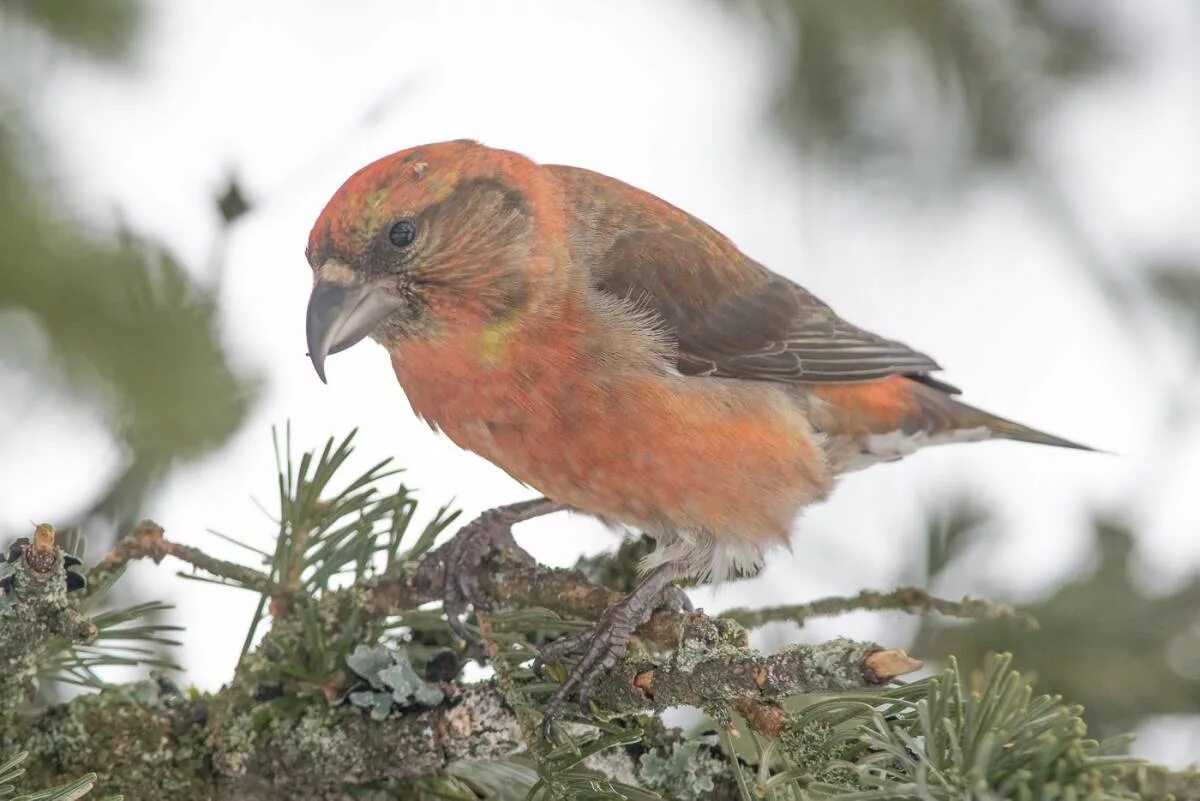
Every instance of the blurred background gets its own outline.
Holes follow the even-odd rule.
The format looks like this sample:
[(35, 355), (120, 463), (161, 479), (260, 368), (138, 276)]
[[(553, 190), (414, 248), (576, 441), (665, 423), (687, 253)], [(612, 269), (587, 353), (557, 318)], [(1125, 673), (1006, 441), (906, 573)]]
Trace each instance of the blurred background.
[[(266, 541), (276, 489), (270, 426), (290, 422), (297, 451), (359, 426), (359, 465), (395, 455), (430, 514), (450, 499), (470, 515), (530, 492), (413, 419), (380, 348), (362, 346), (330, 360), (330, 386), (318, 382), (304, 354), (303, 319), (311, 275), (302, 255), (309, 227), (334, 188), (365, 162), (414, 144), (464, 137), (613, 175), (662, 196), (720, 228), (753, 257), (806, 286), (855, 323), (935, 355), (970, 403), (1114, 453), (1102, 456), (1000, 442), (940, 449), (847, 477), (829, 502), (805, 514), (792, 543), (756, 578), (690, 593), (704, 609), (773, 605), (908, 583), (1022, 603), (1043, 623), (1040, 632), (866, 613), (757, 631), (759, 647), (846, 635), (909, 648), (935, 665), (951, 652), (972, 666), (987, 649), (1011, 649), (1044, 688), (1084, 704), (1098, 734), (1138, 731), (1134, 752), (1180, 767), (1200, 755), (1200, 74), (1200, 5), (1188, 0), (659, 0), (655, 2), (177, 2), (0, 0), (0, 539), (26, 535), (32, 520), (84, 526), (93, 559), (140, 517), (152, 516), (174, 537), (229, 559), (244, 556), (205, 530)], [(175, 603), (174, 622), (186, 624), (183, 680), (213, 689), (230, 676), (256, 599), (137, 564), (138, 592)], [(589, 519), (558, 517), (524, 525), (518, 538), (541, 561), (559, 565), (615, 547), (616, 537)]]

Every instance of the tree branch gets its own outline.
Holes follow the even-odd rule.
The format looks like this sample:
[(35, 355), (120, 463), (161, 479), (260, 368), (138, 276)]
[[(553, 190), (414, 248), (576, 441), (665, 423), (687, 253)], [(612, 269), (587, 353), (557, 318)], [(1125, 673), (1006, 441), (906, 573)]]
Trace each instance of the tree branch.
[(81, 696), (70, 703), (46, 710), (22, 724), (21, 746), (31, 752), (30, 780), (45, 786), (86, 771), (98, 771), (102, 790), (123, 792), (127, 798), (220, 799), (281, 799), (334, 797), (349, 787), (365, 787), (436, 773), (454, 761), (464, 759), (501, 759), (525, 749), (516, 717), (505, 705), (501, 691), (491, 684), (461, 689), (450, 704), (376, 721), (351, 705), (330, 707), (319, 695), (293, 700), (288, 711), (268, 703), (252, 708), (212, 730), (213, 696), (184, 697), (165, 692), (152, 681), (123, 691)]
[(990, 620), (995, 619), (1009, 619), (1017, 626), (1027, 629), (1037, 629), (1037, 622), (1033, 617), (1006, 604), (965, 596), (959, 602), (937, 597), (920, 588), (909, 586), (884, 593), (867, 589), (854, 596), (833, 596), (802, 604), (759, 609), (736, 608), (723, 612), (720, 617), (736, 621), (747, 628), (756, 628), (771, 622), (793, 622), (802, 626), (808, 618), (833, 616), (859, 610), (893, 610), (916, 614), (937, 613), (955, 617)]
[(250, 590), (269, 594), (277, 588), (266, 574), (240, 564), (217, 559), (209, 556), (199, 549), (164, 539), (164, 529), (152, 520), (142, 520), (134, 532), (121, 539), (105, 557), (89, 571), (89, 577), (94, 584), (103, 585), (131, 561), (148, 558), (158, 564), (167, 556), (172, 556), (220, 578), (224, 578)]
[[(544, 608), (566, 617), (595, 621), (608, 608), (623, 597), (621, 593), (592, 583), (579, 571), (532, 565), (506, 551), (494, 556), (488, 593), (497, 607)], [(361, 599), (363, 611), (379, 618), (422, 604), (441, 600), (444, 587), (441, 571), (420, 571), (418, 565), (408, 563), (397, 570), (366, 583)], [(668, 646), (675, 645), (689, 616), (678, 612), (658, 610), (636, 630), (640, 637)]]
[(97, 628), (77, 611), (68, 598), (67, 574), (62, 551), (55, 546), (55, 530), (50, 524), (39, 524), (31, 541), (20, 541), (10, 549), (11, 569), (4, 579), (5, 592), (0, 598), (0, 722), (5, 721), (32, 688), (32, 680), (49, 647), (55, 642), (86, 643), (96, 638)]
[[(530, 693), (503, 670), (506, 685), (441, 683), (447, 700), (436, 707), (400, 709), (376, 721), (359, 708), (341, 702), (348, 679), (324, 687), (296, 677), (294, 660), (311, 651), (313, 642), (366, 642), (372, 624), (441, 597), (441, 581), (411, 562), (370, 581), (326, 593), (311, 603), (315, 615), (277, 618), (258, 649), (240, 665), (233, 682), (212, 695), (178, 696), (164, 683), (151, 680), (118, 691), (80, 697), (21, 721), (3, 737), (34, 753), (31, 774), (46, 784), (86, 771), (98, 771), (103, 789), (138, 797), (261, 799), (331, 796), (352, 787), (387, 786), (440, 771), (457, 759), (500, 759), (529, 749), (529, 731), (513, 704)], [(628, 715), (678, 705), (700, 706), (722, 716), (729, 707), (768, 708), (789, 695), (876, 687), (920, 666), (900, 651), (886, 651), (873, 644), (839, 640), (825, 644), (792, 646), (768, 657), (749, 648), (741, 625), (696, 613), (657, 612), (637, 633), (655, 649), (639, 649), (616, 667), (599, 688), (595, 702), (609, 714)], [(571, 618), (596, 619), (620, 594), (590, 583), (577, 571), (547, 569), (503, 553), (498, 556), (491, 589), (500, 604), (522, 608), (547, 607)], [(263, 593), (275, 586), (260, 572), (211, 558), (199, 551), (164, 539), (161, 528), (147, 520), (102, 560), (95, 572), (106, 580), (134, 559), (172, 556)], [(62, 581), (39, 581), (38, 587), (56, 587), (62, 619), (72, 620)], [(485, 617), (494, 663), (505, 659)], [(61, 557), (54, 567), (61, 580)]]
[[(521, 722), (507, 701), (507, 693), (494, 682), (468, 686), (444, 682), (448, 701), (434, 708), (412, 710), (375, 721), (362, 710), (345, 704), (329, 705), (319, 693), (250, 704), (228, 719), (219, 719), (216, 710), (236, 688), (226, 688), (214, 695), (180, 696), (169, 685), (151, 680), (114, 692), (82, 696), (65, 705), (49, 708), (21, 723), (21, 745), (32, 752), (31, 775), (39, 783), (52, 783), (88, 770), (98, 772), (104, 791), (120, 791), (132, 798), (171, 797), (177, 799), (266, 799), (318, 798), (353, 787), (367, 787), (436, 773), (459, 759), (499, 759), (525, 752), (528, 746)], [(605, 681), (597, 698), (608, 711), (624, 714), (681, 704), (710, 708), (736, 698), (772, 700), (796, 693), (857, 689), (884, 683), (889, 677), (872, 669), (880, 654), (897, 654), (845, 639), (814, 646), (793, 646), (771, 656), (715, 643), (712, 654), (700, 639), (689, 639), (680, 653), (660, 665), (627, 662)], [(718, 623), (697, 614), (695, 632), (709, 631)], [(910, 669), (920, 664), (908, 659), (901, 667)]]

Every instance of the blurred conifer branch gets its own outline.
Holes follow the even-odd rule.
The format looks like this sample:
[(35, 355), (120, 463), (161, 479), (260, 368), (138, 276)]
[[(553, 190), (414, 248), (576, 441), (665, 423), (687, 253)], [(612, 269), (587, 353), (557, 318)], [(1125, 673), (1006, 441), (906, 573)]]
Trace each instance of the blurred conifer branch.
[[(96, 0), (92, 2), (0, 0), (0, 102), (7, 110), (0, 123), (0, 240), (6, 243), (0, 255), (0, 336), (9, 344), (0, 355), (5, 370), (37, 385), (37, 403), (56, 398), (83, 408), (102, 424), (122, 453), (119, 468), (84, 511), (81, 520), (96, 516), (123, 531), (132, 525), (146, 498), (176, 465), (222, 446), (240, 426), (255, 392), (254, 381), (235, 372), (219, 341), (215, 292), (166, 247), (121, 225), (107, 229), (85, 222), (70, 204), (68, 190), (49, 176), (36, 135), (21, 124), (28, 99), (37, 97), (44, 75), (36, 67), (38, 57), (72, 58), (124, 65), (131, 60), (144, 15), (142, 5), (132, 0)], [(18, 391), (5, 395), (8, 405), (27, 403)]]
[(1053, 0), (896, 0), (884, 3), (861, 0), (729, 0), (730, 5), (759, 19), (784, 61), (783, 76), (777, 87), (774, 115), (793, 144), (809, 155), (838, 159), (844, 169), (881, 168), (910, 185), (936, 178), (947, 189), (963, 185), (964, 174), (1011, 167), (1036, 155), (1037, 124), (1068, 89), (1117, 67), (1123, 56), (1098, 7), (1090, 12)]
[(1079, 268), (1083, 287), (1097, 291), (1126, 332), (1151, 337), (1143, 312), (1165, 310), (1184, 319), (1178, 331), (1195, 350), (1193, 306), (1186, 306), (1200, 275), (1194, 253), (1144, 253), (1128, 244), (1109, 242), (1058, 165), (1047, 133), (1056, 113), (1077, 95), (1135, 65), (1140, 55), (1132, 51), (1115, 3), (1042, 0), (725, 0), (724, 4), (755, 24), (779, 64), (769, 116), (787, 144), (805, 163), (893, 185), (907, 199), (960, 202), (964, 193), (1004, 182), (1021, 193), (1072, 257), (1064, 263)]

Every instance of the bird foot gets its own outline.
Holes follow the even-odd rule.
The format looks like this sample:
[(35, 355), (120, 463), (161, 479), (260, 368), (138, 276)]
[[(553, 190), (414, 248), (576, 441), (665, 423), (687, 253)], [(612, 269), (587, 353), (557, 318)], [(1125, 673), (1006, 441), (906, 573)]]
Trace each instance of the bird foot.
[(532, 565), (537, 563), (514, 539), (512, 529), (516, 523), (567, 508), (563, 505), (543, 498), (488, 510), (465, 526), (449, 541), (434, 551), (422, 561), (416, 578), (418, 585), (433, 586), (439, 576), (443, 582), (443, 606), (449, 626), (458, 639), (474, 639), (463, 623), (469, 608), (488, 610), (493, 606), (485, 591), (491, 575), (488, 563), (493, 554), (507, 552), (519, 561)]
[(545, 665), (557, 664), (569, 656), (579, 655), (579, 660), (549, 700), (541, 725), (542, 736), (548, 739), (552, 723), (562, 714), (573, 694), (577, 697), (579, 706), (584, 716), (590, 716), (590, 702), (601, 682), (628, 651), (630, 639), (635, 628), (646, 620), (655, 609), (665, 605), (690, 609), (691, 605), (684, 592), (671, 583), (674, 573), (672, 565), (662, 565), (649, 574), (629, 595), (605, 611), (598, 622), (588, 630), (561, 638), (542, 647), (533, 665), (535, 672), (541, 674)]

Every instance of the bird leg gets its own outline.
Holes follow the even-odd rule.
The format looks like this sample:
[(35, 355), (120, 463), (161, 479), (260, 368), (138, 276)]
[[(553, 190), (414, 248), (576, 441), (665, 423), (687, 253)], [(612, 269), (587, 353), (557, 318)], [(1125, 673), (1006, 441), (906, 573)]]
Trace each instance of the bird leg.
[(454, 537), (427, 556), (422, 562), (418, 572), (417, 581), (431, 584), (438, 571), (444, 580), (443, 605), (450, 628), (458, 638), (467, 639), (469, 635), (462, 620), (469, 607), (489, 610), (491, 603), (482, 589), (489, 575), (487, 561), (493, 553), (508, 551), (520, 561), (532, 564), (536, 561), (515, 542), (511, 528), (517, 523), (566, 509), (566, 505), (543, 497), (488, 510), (459, 530)]
[[(556, 664), (568, 655), (579, 654), (581, 658), (549, 701), (542, 724), (542, 736), (548, 736), (550, 726), (573, 694), (577, 694), (581, 710), (589, 716), (589, 703), (600, 682), (626, 653), (632, 633), (665, 599), (672, 604), (679, 604), (678, 593), (668, 593), (674, 579), (679, 576), (678, 567), (671, 563), (665, 563), (655, 568), (623, 599), (606, 610), (598, 621), (591, 629), (559, 639), (541, 648), (533, 668), (540, 673), (544, 664)], [(691, 605), (684, 596), (687, 609)]]

